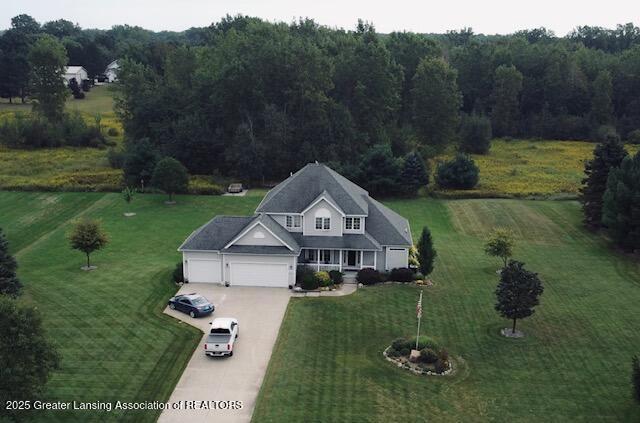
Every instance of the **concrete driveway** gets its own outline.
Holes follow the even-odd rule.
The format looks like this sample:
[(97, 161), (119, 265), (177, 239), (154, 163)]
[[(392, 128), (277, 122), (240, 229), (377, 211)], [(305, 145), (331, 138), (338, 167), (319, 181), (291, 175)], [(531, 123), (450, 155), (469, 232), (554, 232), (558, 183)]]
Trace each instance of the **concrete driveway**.
[[(212, 319), (216, 317), (235, 317), (239, 320), (240, 335), (235, 346), (233, 357), (223, 358), (211, 358), (204, 355), (202, 344), (196, 349), (170, 398), (169, 403), (181, 403), (183, 410), (164, 410), (158, 422), (250, 422), (255, 403), (278, 333), (291, 294), (289, 290), (284, 288), (225, 287), (212, 284), (191, 283), (183, 286), (179, 292), (184, 293), (195, 292), (204, 296), (216, 306), (213, 316), (193, 319), (187, 315), (174, 310), (165, 309), (165, 313), (195, 326), (206, 332)], [(242, 401), (242, 409), (222, 410), (214, 409), (217, 404), (209, 402), (210, 409), (183, 409), (189, 406), (185, 401)]]

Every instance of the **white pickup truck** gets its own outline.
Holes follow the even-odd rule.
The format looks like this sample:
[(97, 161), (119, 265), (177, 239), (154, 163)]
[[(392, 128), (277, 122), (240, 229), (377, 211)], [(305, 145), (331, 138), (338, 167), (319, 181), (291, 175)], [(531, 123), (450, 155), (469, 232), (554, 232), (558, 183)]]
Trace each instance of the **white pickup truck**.
[(235, 340), (237, 339), (239, 332), (239, 328), (238, 321), (233, 318), (216, 318), (210, 323), (211, 327), (204, 346), (204, 351), (207, 356), (232, 356)]

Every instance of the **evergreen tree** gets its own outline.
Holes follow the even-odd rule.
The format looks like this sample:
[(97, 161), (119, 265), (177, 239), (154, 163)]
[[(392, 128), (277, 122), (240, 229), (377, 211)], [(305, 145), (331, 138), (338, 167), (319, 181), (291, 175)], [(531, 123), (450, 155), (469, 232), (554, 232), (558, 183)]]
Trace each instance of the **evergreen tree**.
[(6, 295), (15, 298), (21, 294), (22, 286), (16, 275), (17, 263), (15, 259), (9, 254), (8, 247), (8, 242), (1, 228), (0, 229), (0, 294)]
[(460, 133), (460, 149), (464, 152), (478, 154), (486, 154), (489, 152), (491, 145), (492, 130), (490, 120), (484, 116), (473, 114), (463, 118)]
[(170, 157), (167, 157), (162, 159), (157, 163), (152, 176), (151, 185), (163, 191), (169, 195), (169, 201), (173, 201), (173, 194), (186, 192), (188, 187), (189, 180), (189, 176), (185, 167), (178, 161)]
[(602, 222), (602, 217), (603, 197), (607, 187), (607, 179), (611, 168), (619, 166), (623, 159), (627, 154), (622, 143), (616, 137), (612, 137), (600, 144), (598, 144), (594, 150), (594, 158), (586, 162), (584, 172), (586, 176), (582, 181), (583, 185), (581, 191), (580, 200), (582, 204), (585, 225), (592, 228), (597, 228), (601, 226)]
[(427, 186), (429, 182), (429, 175), (423, 159), (416, 152), (412, 152), (405, 157), (401, 176), (401, 182), (407, 193), (415, 195), (420, 187)]
[(623, 159), (619, 168), (612, 168), (608, 175), (607, 188), (603, 198), (602, 222), (608, 227), (614, 241), (621, 247), (627, 251), (633, 251), (640, 248), (640, 151), (632, 157), (628, 156)]
[(61, 122), (64, 111), (65, 102), (68, 95), (68, 91), (63, 78), (68, 60), (64, 46), (56, 39), (49, 35), (42, 35), (34, 44), (29, 53), (29, 61), (31, 65), (31, 94), (34, 110), (41, 113), (52, 122)]
[(472, 189), (478, 184), (479, 178), (479, 169), (471, 157), (464, 154), (458, 154), (455, 158), (449, 161), (439, 163), (436, 169), (436, 182), (441, 188), (450, 189)]
[(437, 252), (434, 247), (431, 233), (428, 227), (424, 226), (420, 238), (417, 245), (419, 262), (420, 264), (420, 270), (425, 277), (433, 271), (434, 265), (434, 261), (437, 255)]
[(495, 71), (492, 95), (493, 105), (491, 117), (494, 132), (498, 136), (516, 135), (517, 131), (517, 127), (520, 116), (520, 99), (519, 99), (523, 84), (523, 75), (513, 66), (500, 65)]
[(523, 263), (513, 260), (501, 271), (500, 281), (497, 287), (496, 292), (497, 301), (495, 307), (502, 317), (513, 320), (512, 333), (515, 333), (517, 320), (531, 316), (535, 312), (534, 307), (539, 304), (539, 297), (543, 292), (543, 286), (537, 274), (526, 270)]
[(413, 101), (413, 122), (420, 144), (442, 149), (441, 148), (454, 140), (460, 119), (459, 111), (462, 103), (462, 97), (456, 82), (457, 74), (456, 70), (451, 68), (447, 62), (440, 58), (424, 58), (418, 65), (413, 81), (412, 97)]
[(375, 195), (391, 195), (396, 194), (401, 190), (400, 179), (401, 169), (398, 161), (393, 156), (390, 147), (384, 143), (373, 147), (367, 151), (361, 159), (359, 177), (360, 184), (370, 192)]

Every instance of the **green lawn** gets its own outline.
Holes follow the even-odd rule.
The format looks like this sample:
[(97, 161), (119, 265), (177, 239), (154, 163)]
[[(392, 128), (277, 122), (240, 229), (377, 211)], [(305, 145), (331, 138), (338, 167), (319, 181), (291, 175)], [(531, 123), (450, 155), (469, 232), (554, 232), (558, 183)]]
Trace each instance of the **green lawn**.
[[(80, 193), (34, 193), (0, 192), (0, 225), (5, 231), (19, 264), (19, 276), (27, 289), (21, 301), (36, 306), (41, 312), (48, 335), (57, 346), (62, 356), (61, 369), (53, 374), (46, 391), (47, 400), (78, 401), (122, 401), (167, 400), (200, 338), (201, 332), (161, 314), (167, 299), (177, 290), (170, 280), (170, 274), (180, 257), (176, 250), (181, 241), (195, 228), (217, 214), (250, 214), (261, 198), (189, 196), (179, 197), (177, 206), (164, 206), (164, 196), (137, 195), (132, 208), (138, 215), (128, 219), (123, 217), (124, 203), (120, 194)], [(84, 262), (83, 255), (69, 249), (65, 237), (74, 221), (82, 216), (100, 217), (112, 241), (103, 252), (96, 253), (92, 260), (99, 270), (89, 273), (79, 270)], [(69, 414), (36, 414), (37, 420), (44, 421), (155, 421), (157, 413), (123, 415), (116, 413), (75, 413)]]
[[(109, 85), (102, 85), (100, 86), (94, 86), (89, 92), (85, 93), (85, 99), (75, 99), (70, 95), (67, 99), (66, 105), (68, 110), (76, 110), (93, 115), (97, 113), (104, 114), (113, 114), (113, 100)], [(14, 98), (13, 103), (9, 103), (7, 99), (0, 100), (0, 111), (18, 111), (31, 112), (31, 105), (27, 100), (27, 103), (21, 103), (19, 98)]]
[[(640, 353), (640, 264), (632, 259), (612, 252), (602, 239), (581, 229), (579, 206), (573, 202), (498, 200), (441, 201), (422, 199), (386, 203), (411, 220), (414, 240), (423, 225), (430, 225), (439, 255), (433, 276), (435, 287), (425, 288), (423, 331), (445, 345), (454, 357), (457, 371), (453, 377), (429, 377), (412, 375), (387, 363), (380, 353), (394, 338), (415, 333), (415, 306), (420, 289), (409, 286), (382, 286), (366, 288), (349, 297), (292, 299), (254, 411), (254, 422), (309, 421), (452, 421), (640, 421), (640, 407), (631, 400), (630, 357)], [(496, 225), (509, 225), (518, 235), (516, 257), (538, 272), (545, 283), (545, 293), (535, 315), (519, 324), (528, 336), (520, 341), (498, 336), (499, 328), (510, 325), (493, 310), (498, 261), (484, 256), (482, 249), (483, 237)]]

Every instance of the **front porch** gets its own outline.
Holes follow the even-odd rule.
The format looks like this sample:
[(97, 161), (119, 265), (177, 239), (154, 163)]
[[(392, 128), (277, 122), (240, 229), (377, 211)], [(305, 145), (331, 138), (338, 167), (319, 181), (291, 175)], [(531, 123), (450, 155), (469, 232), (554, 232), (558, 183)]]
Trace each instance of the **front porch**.
[(357, 271), (364, 268), (376, 268), (376, 251), (341, 249), (317, 249), (303, 248), (298, 259), (298, 266), (308, 266), (317, 271), (326, 271), (337, 270), (341, 272), (353, 271)]

